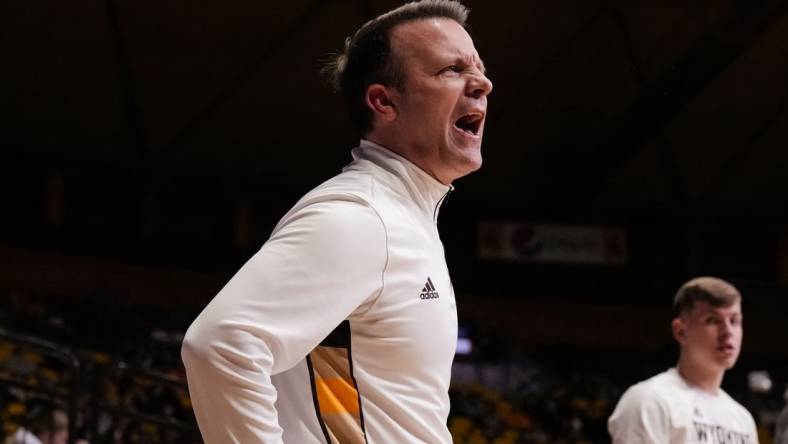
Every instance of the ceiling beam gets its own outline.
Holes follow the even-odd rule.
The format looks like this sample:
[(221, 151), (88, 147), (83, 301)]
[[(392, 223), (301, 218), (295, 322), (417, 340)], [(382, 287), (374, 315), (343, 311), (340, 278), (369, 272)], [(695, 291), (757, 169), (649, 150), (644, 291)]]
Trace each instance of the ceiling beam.
[(755, 154), (758, 143), (762, 141), (769, 131), (777, 125), (785, 115), (788, 110), (788, 96), (779, 106), (776, 112), (768, 119), (763, 124), (750, 138), (747, 142), (739, 146), (720, 169), (718, 174), (712, 179), (701, 194), (698, 200), (702, 202), (708, 201), (717, 196), (727, 189), (731, 182), (732, 177), (746, 164), (747, 160)]
[(590, 31), (602, 15), (603, 8), (598, 8), (589, 15), (588, 19), (573, 32), (535, 71), (526, 76), (523, 80), (519, 82), (519, 88), (502, 98), (499, 105), (494, 109), (494, 113), (488, 117), (492, 124), (496, 123), (509, 114), (511, 108), (522, 102), (521, 96), (528, 91), (531, 86), (535, 81), (543, 76), (552, 66), (561, 61), (564, 55), (573, 49), (576, 45), (582, 41), (582, 37)]
[(150, 153), (149, 141), (144, 126), (143, 112), (138, 100), (138, 89), (133, 69), (131, 64), (125, 39), (121, 27), (117, 8), (114, 0), (105, 0), (105, 5), (110, 36), (115, 51), (114, 53), (121, 85), (120, 90), (124, 107), (126, 121), (131, 133), (131, 141), (138, 149), (140, 153), (140, 160), (144, 162)]
[(558, 196), (557, 200), (576, 209), (580, 208), (600, 193), (606, 182), (643, 143), (652, 138), (694, 98), (704, 90), (710, 82), (728, 69), (739, 57), (747, 52), (771, 26), (782, 18), (788, 6), (788, 1), (774, 2), (765, 1), (743, 12), (735, 9), (727, 21), (717, 29), (710, 32), (695, 46), (678, 58), (672, 69), (665, 73), (646, 89), (636, 101), (623, 113), (600, 131), (596, 140), (591, 142), (592, 148), (586, 151), (578, 161), (586, 166), (576, 180), (584, 186), (570, 189), (564, 196)]
[(320, 13), (331, 0), (317, 0), (299, 17), (290, 24), (285, 31), (281, 33), (279, 37), (263, 44), (263, 48), (257, 56), (252, 59), (250, 63), (240, 69), (228, 84), (224, 87), (179, 131), (174, 135), (169, 144), (170, 150), (168, 154), (175, 157), (181, 151), (185, 149), (196, 136), (203, 124), (211, 119), (227, 100), (234, 96), (259, 70), (270, 57), (301, 28)]
[[(663, 126), (659, 126), (655, 131), (654, 137), (660, 161), (662, 172), (670, 194), (674, 201), (679, 207), (683, 207), (689, 201), (689, 194), (685, 179), (677, 159), (672, 150)], [(648, 83), (644, 75), (641, 62), (637, 55), (630, 30), (620, 11), (610, 6), (611, 13), (619, 29), (628, 58), (634, 69), (633, 74), (642, 91), (648, 90)], [(629, 153), (629, 157), (646, 145), (641, 143)]]

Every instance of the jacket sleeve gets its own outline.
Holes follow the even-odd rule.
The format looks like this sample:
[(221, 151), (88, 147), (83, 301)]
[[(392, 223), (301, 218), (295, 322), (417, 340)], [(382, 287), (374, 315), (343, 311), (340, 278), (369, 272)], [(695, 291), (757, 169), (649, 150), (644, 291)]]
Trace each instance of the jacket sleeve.
[(663, 399), (659, 397), (644, 386), (636, 385), (627, 390), (622, 397), (608, 421), (608, 428), (613, 444), (662, 444), (670, 442), (670, 419), (668, 408)]
[(182, 357), (186, 368), (190, 395), (201, 432), (206, 443), (282, 443), (282, 434), (274, 404), (277, 394), (270, 377), (296, 365), (338, 325), (352, 314), (365, 311), (382, 291), (383, 272), (387, 262), (386, 233), (382, 222), (376, 212), (363, 201), (348, 200), (314, 203), (288, 215), (266, 244), (237, 273), (199, 315), (187, 331), (182, 348)]

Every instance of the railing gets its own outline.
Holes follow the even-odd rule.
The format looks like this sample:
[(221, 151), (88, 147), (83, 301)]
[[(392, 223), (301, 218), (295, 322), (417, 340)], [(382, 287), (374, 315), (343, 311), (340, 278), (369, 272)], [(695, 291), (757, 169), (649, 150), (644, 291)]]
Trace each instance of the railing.
[[(8, 331), (0, 327), (0, 340), (10, 343), (22, 350), (34, 350), (41, 354), (59, 360), (70, 373), (66, 386), (43, 387), (21, 379), (0, 375), (0, 385), (38, 396), (55, 406), (64, 408), (68, 416), (69, 424), (69, 443), (75, 443), (78, 413), (83, 415), (88, 441), (93, 442), (99, 438), (99, 419), (102, 412), (109, 414), (114, 418), (124, 418), (139, 426), (147, 424), (177, 432), (179, 436), (187, 436), (194, 442), (201, 442), (199, 431), (196, 425), (165, 416), (139, 411), (129, 407), (108, 402), (99, 386), (99, 377), (107, 374), (126, 375), (145, 378), (157, 384), (177, 390), (187, 390), (186, 382), (159, 372), (134, 367), (122, 362), (110, 362), (106, 364), (94, 366), (83, 365), (89, 361), (91, 353), (84, 351), (75, 351), (56, 343), (32, 336)], [(80, 411), (80, 401), (83, 407)]]
[[(196, 425), (187, 423), (170, 417), (156, 415), (117, 405), (101, 400), (99, 391), (93, 391), (91, 399), (92, 420), (91, 425), (91, 432), (92, 436), (98, 436), (98, 412), (104, 412), (109, 413), (116, 417), (124, 417), (141, 424), (153, 424), (160, 427), (176, 431), (191, 438), (196, 442), (202, 442), (200, 433)], [(126, 374), (151, 380), (164, 386), (186, 390), (188, 389), (186, 382), (159, 372), (133, 367), (124, 362), (117, 362), (109, 366), (105, 370), (119, 374)]]
[(62, 361), (71, 371), (70, 387), (66, 390), (54, 388), (44, 388), (6, 377), (0, 377), (0, 383), (5, 386), (16, 387), (24, 391), (36, 393), (49, 399), (54, 405), (59, 400), (66, 399), (66, 410), (69, 422), (69, 443), (73, 443), (74, 435), (72, 428), (76, 422), (77, 401), (78, 391), (76, 387), (78, 380), (76, 376), (80, 369), (80, 361), (70, 350), (55, 343), (31, 336), (12, 332), (0, 328), (0, 339), (19, 345), (37, 350), (42, 353)]

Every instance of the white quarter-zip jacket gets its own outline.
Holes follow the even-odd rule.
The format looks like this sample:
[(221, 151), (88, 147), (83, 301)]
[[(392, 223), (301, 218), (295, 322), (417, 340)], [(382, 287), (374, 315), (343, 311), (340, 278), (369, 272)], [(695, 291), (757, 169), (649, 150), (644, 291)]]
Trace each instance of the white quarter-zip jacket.
[(203, 438), (208, 443), (285, 443), (289, 444), (342, 443), (395, 444), (418, 443), (440, 444), (452, 442), (446, 424), (449, 408), (448, 392), (451, 366), (456, 347), (457, 319), (454, 294), (436, 224), (439, 206), (451, 189), (399, 155), (368, 141), (353, 150), (354, 160), (343, 172), (309, 192), (283, 217), (264, 246), (236, 274), (199, 315), (187, 331), (182, 350), (192, 402)]

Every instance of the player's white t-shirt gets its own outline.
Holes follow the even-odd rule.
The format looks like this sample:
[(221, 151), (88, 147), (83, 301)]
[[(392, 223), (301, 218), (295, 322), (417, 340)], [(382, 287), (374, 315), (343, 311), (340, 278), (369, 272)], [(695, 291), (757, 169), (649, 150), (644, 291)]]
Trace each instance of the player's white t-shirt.
[(758, 440), (755, 422), (751, 414), (742, 406), (721, 389), (715, 395), (688, 384), (679, 374), (676, 369), (672, 368), (647, 380), (641, 382), (631, 387), (625, 392), (608, 421), (608, 428), (614, 444), (757, 444)]

